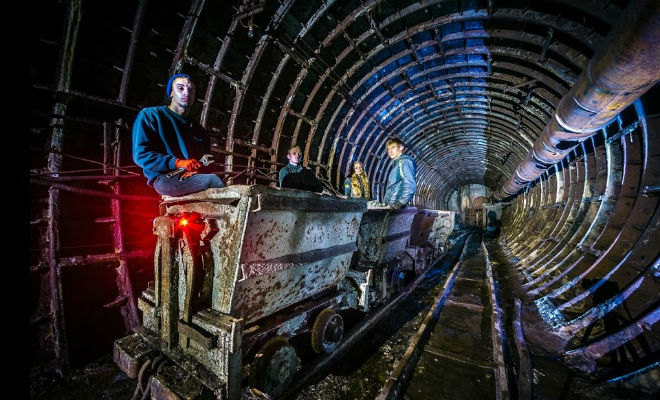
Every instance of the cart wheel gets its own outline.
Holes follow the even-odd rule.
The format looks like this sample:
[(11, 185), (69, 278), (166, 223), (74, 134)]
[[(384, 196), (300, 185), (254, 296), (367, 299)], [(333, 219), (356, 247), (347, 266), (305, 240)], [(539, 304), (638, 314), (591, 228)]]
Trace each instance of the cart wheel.
[(298, 366), (298, 359), (295, 350), (283, 336), (277, 336), (270, 339), (264, 343), (256, 354), (253, 366), (253, 370), (250, 375), (250, 385), (268, 394), (272, 397), (276, 397), (283, 393), (286, 388), (291, 382)]
[(343, 335), (344, 325), (342, 317), (331, 308), (327, 308), (318, 315), (313, 326), (311, 336), (311, 341), (312, 349), (317, 353), (330, 353), (336, 349), (340, 342)]

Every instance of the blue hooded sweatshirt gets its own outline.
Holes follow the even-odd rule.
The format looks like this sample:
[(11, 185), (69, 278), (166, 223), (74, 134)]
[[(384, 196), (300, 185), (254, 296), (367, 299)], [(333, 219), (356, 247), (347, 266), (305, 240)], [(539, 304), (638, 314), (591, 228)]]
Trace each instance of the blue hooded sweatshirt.
[(403, 154), (393, 161), (393, 166), (389, 173), (387, 181), (384, 199), (384, 203), (398, 208), (406, 205), (413, 197), (416, 192), (416, 163), (410, 156)]
[(133, 125), (132, 137), (133, 145), (133, 159), (136, 164), (141, 167), (150, 187), (158, 175), (166, 173), (175, 169), (175, 159), (198, 159), (209, 150), (209, 141), (208, 136), (202, 126), (172, 111), (167, 106), (147, 107), (140, 111)]

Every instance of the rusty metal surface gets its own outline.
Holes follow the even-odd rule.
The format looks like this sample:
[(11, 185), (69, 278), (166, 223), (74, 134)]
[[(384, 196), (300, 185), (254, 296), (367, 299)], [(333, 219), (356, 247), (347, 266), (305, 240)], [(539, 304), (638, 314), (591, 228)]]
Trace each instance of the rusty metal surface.
[[(614, 186), (617, 178), (611, 163), (605, 162), (606, 149), (596, 149), (596, 154), (585, 154), (585, 159), (590, 163), (597, 161), (596, 166), (591, 166), (586, 169), (592, 177), (588, 180), (590, 184), (582, 194), (582, 199), (596, 193), (605, 193), (605, 206), (601, 208), (602, 202), (588, 202), (589, 208), (583, 220), (566, 221), (572, 223), (580, 222), (580, 226), (569, 243), (570, 245), (563, 248), (561, 254), (563, 258), (556, 258), (552, 264), (548, 264), (547, 270), (537, 268), (531, 257), (529, 262), (519, 261), (519, 268), (526, 270), (530, 273), (526, 287), (531, 288), (530, 284), (541, 286), (541, 288), (534, 288), (530, 293), (535, 294), (544, 289), (550, 284), (560, 281), (561, 277), (570, 272), (575, 266), (574, 262), (584, 254), (576, 247), (584, 243), (592, 243), (598, 238), (605, 226), (605, 217), (611, 208), (609, 200), (614, 192)], [(527, 257), (527, 253), (521, 253), (519, 249), (524, 248), (528, 237), (536, 237), (538, 241), (540, 235), (530, 227), (536, 225), (530, 223), (530, 215), (524, 216), (519, 214), (515, 230), (510, 230), (516, 235), (508, 235), (509, 246), (516, 258), (521, 260)], [(531, 204), (523, 205), (535, 214), (542, 212), (544, 203), (534, 203), (534, 198), (530, 198)], [(533, 189), (532, 193), (536, 193), (540, 190), (553, 197), (545, 201), (553, 205), (555, 193), (548, 188)], [(562, 274), (556, 274), (549, 281), (548, 277), (555, 271), (559, 271)], [(557, 240), (560, 244), (563, 239), (558, 236)], [(607, 156), (613, 161), (616, 157)], [(553, 238), (550, 233), (546, 238)], [(562, 267), (562, 265), (571, 266), (570, 268)], [(547, 240), (544, 242), (553, 242), (553, 240)], [(609, 188), (607, 192), (605, 184)]]
[(210, 400), (215, 398), (212, 394), (205, 390), (204, 386), (199, 384), (196, 380), (190, 378), (187, 372), (175, 365), (170, 364), (165, 366), (149, 380), (151, 398), (161, 400), (179, 400), (183, 399), (200, 400)]
[[(574, 286), (603, 258), (603, 249), (608, 251), (613, 247), (617, 232), (611, 229), (610, 218), (616, 206), (622, 173), (622, 157), (620, 148), (606, 145), (605, 149), (608, 157), (607, 170), (607, 186), (598, 210), (588, 232), (577, 245), (573, 252), (585, 255), (580, 262), (573, 265), (569, 275), (572, 279), (561, 280), (562, 285), (551, 292), (548, 296), (555, 298)], [(596, 249), (600, 250), (593, 252), (587, 251), (583, 249)]]
[(424, 278), (424, 274), (420, 274), (401, 292), (384, 305), (373, 312), (359, 324), (345, 334), (345, 338), (332, 353), (323, 358), (318, 359), (312, 362), (304, 369), (300, 370), (290, 387), (284, 393), (281, 398), (288, 398), (298, 391), (302, 386), (317, 378), (319, 374), (333, 362), (348, 352), (371, 328), (385, 317), (422, 282)]
[[(217, 221), (218, 231), (209, 242), (214, 261), (212, 300), (213, 309), (242, 318), (248, 323), (278, 311), (337, 284), (345, 275), (348, 270), (362, 213), (366, 210), (366, 202), (359, 200), (317, 195), (302, 191), (253, 186), (234, 185), (226, 188), (209, 190), (191, 196), (176, 198), (165, 198), (169, 215), (195, 211)], [(219, 204), (233, 201), (236, 205)]]
[(359, 256), (359, 262), (365, 265), (376, 266), (380, 265), (395, 258), (398, 253), (404, 251), (409, 239), (411, 226), (414, 218), (417, 213), (417, 209), (413, 207), (408, 207), (397, 210), (383, 209), (370, 209), (364, 214), (360, 223), (357, 241)]
[(283, 336), (287, 338), (291, 338), (308, 331), (310, 326), (312, 326), (313, 319), (320, 309), (329, 308), (337, 309), (352, 308), (345, 298), (346, 294), (341, 288), (338, 292), (318, 299), (309, 299), (298, 304), (292, 308), (289, 312), (283, 313), (277, 313), (271, 316), (263, 318), (253, 324), (245, 326), (243, 341), (243, 352), (246, 358), (253, 355), (255, 350), (256, 345), (273, 336)]
[(585, 192), (588, 188), (585, 176), (586, 164), (578, 163), (570, 164), (571, 173), (567, 184), (569, 194), (566, 201), (566, 211), (561, 221), (558, 221), (555, 229), (547, 234), (542, 240), (542, 247), (538, 252), (537, 256), (529, 261), (529, 265), (530, 275), (536, 279), (545, 272), (545, 268), (551, 261), (555, 259), (562, 250), (566, 248), (566, 244), (572, 240), (580, 227), (588, 208), (587, 203), (581, 200), (585, 197)]
[(565, 359), (568, 363), (577, 368), (589, 372), (593, 372), (596, 366), (594, 360), (614, 350), (640, 336), (650, 327), (656, 324), (660, 321), (660, 308), (656, 307), (635, 321), (621, 330), (613, 334), (598, 341), (583, 347), (566, 352)]
[(420, 209), (414, 218), (411, 227), (411, 232), (409, 244), (411, 246), (425, 246), (429, 244), (429, 238), (433, 225), (434, 221), (439, 214), (433, 210), (426, 210)]
[(571, 208), (565, 206), (568, 192), (563, 190), (564, 181), (566, 180), (564, 174), (568, 173), (565, 168), (561, 173), (556, 173), (545, 182), (546, 185), (543, 191), (543, 196), (537, 209), (534, 218), (530, 218), (527, 222), (529, 227), (527, 233), (534, 233), (533, 237), (529, 238), (525, 241), (521, 241), (519, 247), (514, 250), (520, 254), (521, 264), (525, 264), (530, 259), (534, 259), (538, 255), (541, 245), (545, 242), (543, 238), (553, 237), (552, 231), (562, 222), (561, 216), (566, 213), (567, 208)]
[[(159, 336), (156, 346), (173, 358), (182, 353), (192, 357), (210, 373), (226, 385), (231, 398), (239, 392), (244, 348), (242, 342), (244, 326), (300, 303), (299, 307), (277, 317), (247, 337), (246, 352), (277, 329), (278, 334), (293, 336), (307, 329), (306, 322), (321, 305), (342, 304), (343, 295), (313, 301), (307, 306), (300, 302), (337, 285), (347, 274), (353, 254), (361, 217), (366, 210), (366, 202), (293, 190), (254, 186), (235, 185), (180, 197), (163, 197), (163, 215), (154, 220), (154, 232), (158, 237), (155, 259), (155, 285), (143, 293), (139, 304), (145, 315), (144, 326)], [(167, 391), (171, 382), (156, 374), (153, 390)], [(190, 223), (183, 228), (177, 224), (182, 217), (187, 217)], [(413, 213), (400, 212), (411, 217)]]
[[(571, 288), (564, 293), (557, 305), (557, 310), (576, 312), (582, 314), (562, 324), (560, 331), (563, 335), (574, 336), (597, 320), (610, 313), (635, 316), (645, 312), (652, 305), (654, 300), (643, 296), (632, 296), (636, 293), (651, 293), (659, 291), (658, 281), (647, 279), (651, 274), (652, 265), (647, 261), (657, 259), (659, 251), (656, 244), (660, 227), (659, 205), (657, 197), (634, 197), (628, 190), (637, 190), (648, 180), (658, 163), (658, 155), (649, 156), (646, 163), (634, 162), (638, 156), (644, 157), (639, 145), (640, 141), (629, 143), (623, 141), (622, 145), (626, 154), (627, 161), (622, 186), (622, 199), (618, 202), (608, 222), (618, 228), (613, 242), (584, 273), (580, 275), (582, 285)], [(639, 170), (642, 165), (646, 166), (643, 172)], [(606, 301), (601, 300), (606, 297), (611, 297)]]
[[(600, 205), (605, 184), (607, 180), (607, 169), (603, 163), (601, 150), (594, 153), (584, 153), (584, 163), (587, 176), (587, 182), (582, 197), (581, 207), (584, 207), (581, 217), (573, 220), (573, 224), (578, 226), (572, 238), (562, 247), (563, 239), (558, 240), (558, 244), (562, 251), (545, 263), (543, 267), (535, 269), (531, 274), (535, 278), (524, 285), (530, 289), (530, 294), (535, 296), (570, 272), (584, 257), (584, 253), (577, 251), (577, 247), (587, 236), (597, 234), (602, 228), (602, 224), (595, 224), (596, 217), (601, 209)], [(590, 199), (599, 199), (594, 202)]]
[(137, 333), (117, 340), (113, 347), (113, 360), (118, 367), (131, 378), (135, 379), (138, 375), (139, 369), (142, 363), (156, 352), (150, 343)]
[(446, 248), (446, 242), (454, 227), (455, 216), (456, 212), (454, 211), (435, 210), (438, 214), (434, 221), (429, 234), (429, 241), (437, 254), (444, 251)]
[[(595, 278), (607, 279), (615, 282), (620, 286), (625, 286), (628, 282), (628, 278), (616, 279), (619, 260), (624, 259), (636, 243), (649, 222), (653, 231), (653, 218), (649, 221), (649, 216), (653, 214), (658, 205), (657, 198), (650, 198), (641, 196), (634, 201), (636, 189), (640, 187), (640, 179), (649, 174), (643, 174), (641, 164), (632, 160), (640, 155), (639, 141), (632, 144), (623, 143), (624, 160), (622, 162), (623, 174), (621, 178), (621, 187), (618, 200), (609, 219), (603, 235), (609, 245), (594, 244), (590, 247), (600, 253), (598, 261), (581, 279), (590, 281)], [(575, 305), (587, 294), (581, 289), (574, 288), (561, 297), (568, 300), (559, 307), (564, 308)], [(628, 259), (626, 264), (632, 266), (634, 260)], [(649, 258), (654, 258), (656, 254), (651, 254)]]
[(289, 264), (275, 266), (278, 270), (266, 273), (258, 278), (249, 278), (244, 282), (239, 282), (236, 287), (232, 313), (244, 315), (248, 322), (273, 313), (298, 302), (337, 284), (347, 273), (350, 265), (351, 253), (343, 255), (331, 258), (319, 263), (294, 265)]
[[(232, 314), (240, 312), (248, 322), (270, 314), (335, 285), (343, 278), (348, 270), (353, 251), (362, 211), (348, 207), (344, 211), (315, 211), (297, 210), (294, 205), (288, 211), (280, 210), (255, 209), (250, 213), (246, 222), (240, 261), (243, 275), (237, 284), (235, 298), (232, 307)], [(320, 197), (315, 205), (331, 210), (334, 206), (352, 205), (334, 197)], [(366, 208), (362, 202), (362, 209)]]
[[(293, 337), (308, 330), (312, 319), (320, 309), (354, 307), (361, 303), (365, 312), (373, 301), (383, 302), (393, 294), (385, 267), (405, 255), (407, 250), (416, 250), (410, 259), (410, 270), (425, 268), (429, 252), (422, 246), (408, 247), (412, 230), (420, 240), (423, 234), (436, 244), (451, 231), (454, 212), (412, 208), (367, 210), (365, 200), (319, 195), (303, 191), (255, 186), (235, 185), (180, 197), (163, 197), (163, 215), (154, 221), (154, 232), (158, 237), (155, 259), (155, 285), (144, 292), (138, 304), (145, 314), (144, 325), (161, 338), (155, 343), (172, 358), (186, 353), (226, 385), (230, 393), (238, 393), (244, 354), (252, 357), (255, 347), (272, 336)], [(360, 278), (349, 274), (353, 253), (361, 247), (368, 252), (363, 260), (372, 266), (379, 266), (380, 275), (373, 278), (366, 275), (364, 293), (341, 290), (313, 299), (327, 289), (334, 288), (347, 277)], [(153, 378), (151, 390), (180, 392), (186, 388), (171, 389), (173, 376), (164, 377), (162, 373)], [(377, 285), (374, 299), (367, 298), (372, 278)], [(178, 227), (178, 220), (185, 215), (190, 221), (186, 228)], [(440, 215), (443, 223), (436, 223)], [(417, 225), (412, 224), (417, 215)]]
[[(658, 118), (645, 118), (641, 105), (635, 103), (635, 112), (615, 125), (636, 127), (620, 136), (621, 130), (609, 129), (604, 138), (592, 138), (580, 147), (580, 151), (556, 175), (563, 174), (563, 191), (553, 187), (551, 178), (542, 181), (517, 198), (503, 216), (505, 237), (502, 241), (526, 282), (523, 286), (534, 299), (534, 303), (546, 330), (535, 334), (533, 340), (550, 350), (564, 355), (567, 363), (578, 368), (593, 372), (597, 364), (606, 360), (606, 353), (623, 360), (628, 358), (622, 346), (639, 349), (637, 357), (648, 357), (657, 347), (657, 295), (660, 284), (655, 276), (657, 267), (659, 231), (658, 219), (659, 201), (657, 196), (643, 194), (643, 189), (656, 179), (660, 161), (658, 150)], [(549, 209), (553, 203), (565, 207), (567, 212), (552, 215)], [(629, 123), (636, 116), (640, 124)], [(538, 245), (528, 245), (529, 238)]]
[(578, 80), (560, 102), (555, 113), (530, 151), (509, 180), (496, 194), (497, 198), (502, 199), (516, 193), (529, 182), (534, 180), (544, 173), (547, 168), (563, 158), (580, 142), (593, 135), (613, 117), (621, 112), (660, 80), (660, 44), (658, 39), (660, 35), (660, 6), (656, 1), (641, 0), (631, 2), (625, 10), (617, 27), (609, 35), (606, 42), (598, 51)]

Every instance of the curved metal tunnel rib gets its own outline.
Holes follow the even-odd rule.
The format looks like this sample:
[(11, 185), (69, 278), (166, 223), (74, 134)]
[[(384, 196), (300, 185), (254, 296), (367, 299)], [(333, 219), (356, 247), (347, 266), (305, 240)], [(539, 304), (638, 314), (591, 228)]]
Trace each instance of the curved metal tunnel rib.
[(539, 177), (551, 165), (562, 159), (583, 140), (593, 135), (640, 96), (656, 84), (660, 77), (660, 25), (660, 7), (657, 3), (647, 2), (635, 7), (628, 7), (617, 28), (610, 33), (608, 42), (598, 51), (578, 80), (560, 102), (555, 113), (544, 129), (531, 150), (507, 183), (495, 196), (500, 199), (514, 194), (528, 183)]
[[(339, 189), (354, 160), (362, 161), (375, 193), (380, 193), (391, 164), (384, 149), (387, 138), (401, 137), (418, 166), (418, 192), (412, 202), (421, 207), (447, 210), (452, 193), (468, 184), (482, 184), (502, 203), (502, 244), (523, 280), (528, 306), (539, 319), (528, 324), (545, 327), (534, 335), (538, 344), (564, 356), (569, 363), (591, 371), (596, 361), (624, 345), (634, 347), (641, 355), (658, 354), (660, 343), (660, 290), (658, 198), (660, 179), (660, 113), (651, 96), (657, 96), (660, 73), (660, 11), (657, 1), (575, 1), (521, 2), (425, 0), (420, 2), (368, 1), (239, 1), (231, 14), (221, 2), (198, 0), (164, 9), (140, 0), (134, 9), (72, 1), (39, 11), (61, 16), (64, 23), (47, 22), (33, 62), (34, 98), (32, 147), (47, 147), (52, 161), (68, 151), (110, 170), (110, 150), (88, 157), (98, 135), (116, 146), (116, 180), (123, 168), (122, 154), (130, 154), (130, 124), (141, 107), (163, 103), (163, 83), (171, 73), (186, 72), (196, 82), (199, 103), (195, 112), (225, 156), (223, 176), (228, 183), (272, 184), (290, 145), (303, 147), (303, 163), (315, 168), (318, 175)], [(42, 157), (31, 166), (36, 173), (62, 180), (60, 167)], [(55, 265), (62, 256), (51, 251), (45, 264), (53, 266), (51, 292), (61, 294), (62, 283)], [(610, 332), (596, 322), (615, 316), (620, 321), (616, 332)], [(56, 215), (61, 199), (48, 193), (49, 215)], [(55, 311), (54, 328), (57, 338), (67, 332), (60, 325), (63, 311)], [(59, 239), (52, 233), (49, 246), (59, 246)], [(63, 164), (75, 173), (77, 164), (67, 161)], [(96, 24), (113, 34), (99, 33)], [(68, 351), (62, 344), (54, 353)]]

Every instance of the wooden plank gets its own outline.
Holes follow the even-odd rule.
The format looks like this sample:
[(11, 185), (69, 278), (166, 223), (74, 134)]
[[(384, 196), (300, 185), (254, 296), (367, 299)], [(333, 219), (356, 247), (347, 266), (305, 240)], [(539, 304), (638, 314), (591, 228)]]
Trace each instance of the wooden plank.
[(533, 387), (532, 382), (532, 363), (528, 347), (523, 335), (521, 321), (521, 300), (517, 298), (514, 301), (514, 312), (513, 329), (516, 346), (518, 351), (519, 365), (518, 381), (517, 383), (519, 400), (531, 400), (532, 398)]

